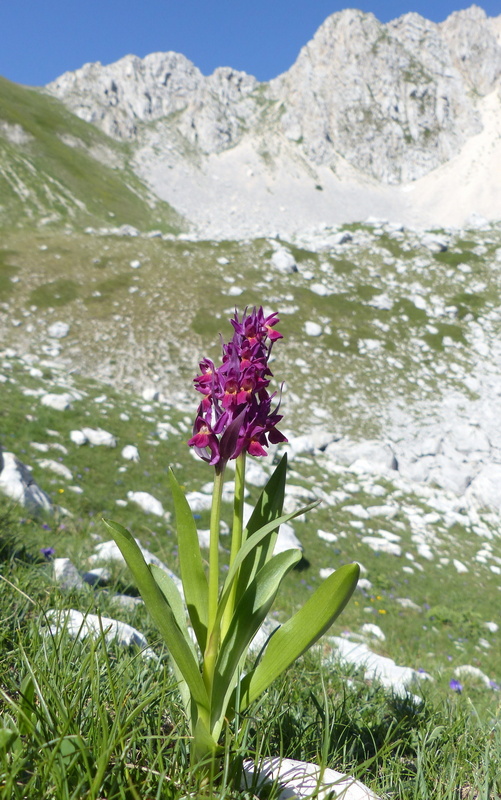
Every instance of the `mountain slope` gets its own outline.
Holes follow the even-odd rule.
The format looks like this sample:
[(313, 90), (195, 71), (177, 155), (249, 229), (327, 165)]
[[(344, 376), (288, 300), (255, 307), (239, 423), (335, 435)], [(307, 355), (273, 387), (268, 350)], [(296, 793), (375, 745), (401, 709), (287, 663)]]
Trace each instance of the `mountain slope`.
[(130, 224), (144, 229), (159, 227), (166, 231), (180, 228), (180, 221), (177, 214), (144, 187), (128, 166), (129, 156), (127, 147), (112, 140), (94, 127), (78, 119), (58, 100), (0, 78), (0, 226), (21, 226), (27, 222), (52, 223), (70, 222), (80, 226), (92, 224)]
[[(349, 9), (329, 16), (288, 71), (264, 85), (245, 73), (222, 67), (206, 78), (186, 57), (175, 53), (152, 53), (143, 60), (130, 55), (111, 65), (91, 64), (63, 75), (45, 89), (63, 101), (75, 114), (131, 147), (133, 169), (154, 193), (188, 217), (201, 235), (219, 238), (274, 233), (287, 235), (306, 226), (357, 221), (373, 214), (415, 225), (462, 225), (473, 212), (495, 219), (501, 217), (500, 193), (488, 190), (501, 163), (497, 124), (501, 118), (501, 18), (489, 18), (474, 5), (437, 25), (412, 12), (383, 26), (373, 15)], [(467, 180), (460, 185), (461, 204), (451, 211), (449, 197), (457, 195), (457, 173)], [(479, 166), (468, 177), (467, 159)], [(454, 162), (454, 171), (444, 168)]]

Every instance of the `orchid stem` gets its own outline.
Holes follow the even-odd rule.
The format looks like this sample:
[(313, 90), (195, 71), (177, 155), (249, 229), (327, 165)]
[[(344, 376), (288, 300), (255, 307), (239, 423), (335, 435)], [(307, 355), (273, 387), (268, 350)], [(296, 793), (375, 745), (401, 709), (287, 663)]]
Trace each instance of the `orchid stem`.
[[(234, 503), (232, 532), (230, 556), (229, 566), (231, 567), (237, 555), (243, 544), (243, 526), (245, 482), (246, 453), (243, 450), (236, 459)], [(236, 574), (229, 596), (225, 611), (223, 615), (221, 636), (224, 637), (231, 623), (236, 603), (236, 596), (238, 577)]]
[(219, 595), (219, 539), (222, 495), (224, 480), (225, 462), (220, 466), (216, 465), (210, 520), (209, 568), (208, 585), (208, 622), (207, 643), (204, 655), (204, 678), (209, 691), (211, 687), (213, 674), (219, 644), (219, 631), (214, 631)]

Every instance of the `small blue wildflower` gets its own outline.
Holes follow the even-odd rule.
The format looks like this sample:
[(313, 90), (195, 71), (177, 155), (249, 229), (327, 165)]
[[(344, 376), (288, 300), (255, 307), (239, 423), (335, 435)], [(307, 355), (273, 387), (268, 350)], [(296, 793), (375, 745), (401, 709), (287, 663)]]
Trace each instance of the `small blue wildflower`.
[(496, 681), (492, 680), (488, 682), (490, 683), (489, 684), (490, 688), (496, 691), (497, 691), (501, 690), (501, 687)]
[(455, 679), (451, 679), (449, 683), (449, 687), (454, 691), (458, 693), (462, 693), (462, 685), (459, 681)]
[(45, 548), (40, 548), (40, 552), (47, 560), (51, 560), (55, 553), (55, 549), (52, 547), (43, 547)]

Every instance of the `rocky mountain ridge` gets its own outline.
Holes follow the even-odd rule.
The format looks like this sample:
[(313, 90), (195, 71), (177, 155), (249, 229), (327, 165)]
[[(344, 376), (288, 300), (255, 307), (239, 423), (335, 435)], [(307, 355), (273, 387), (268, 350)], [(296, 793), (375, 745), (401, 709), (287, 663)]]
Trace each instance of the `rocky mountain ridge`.
[[(87, 64), (75, 72), (67, 72), (46, 88), (70, 107), (79, 117), (102, 128), (109, 136), (141, 142), (144, 125), (170, 116), (175, 131), (203, 155), (219, 153), (250, 137), (255, 139), (264, 124), (270, 151), (283, 146), (283, 140), (295, 143), (298, 155), (313, 165), (326, 164), (335, 169), (340, 156), (366, 175), (388, 184), (418, 179), (456, 155), (469, 138), (483, 129), (477, 99), (499, 89), (501, 82), (501, 17), (489, 18), (476, 6), (455, 13), (438, 25), (412, 12), (384, 25), (371, 14), (349, 9), (329, 16), (288, 71), (264, 85), (251, 76), (223, 66), (206, 78), (186, 57), (172, 52), (151, 54), (142, 59), (129, 55), (112, 65)], [(168, 135), (162, 145), (169, 149)]]

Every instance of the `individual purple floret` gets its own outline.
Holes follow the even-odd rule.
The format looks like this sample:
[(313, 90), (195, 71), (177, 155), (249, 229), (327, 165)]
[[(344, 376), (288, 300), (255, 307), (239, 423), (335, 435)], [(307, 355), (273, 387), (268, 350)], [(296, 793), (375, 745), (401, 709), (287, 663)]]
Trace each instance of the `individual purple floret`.
[(269, 359), (273, 343), (283, 336), (275, 327), (279, 322), (276, 312), (265, 317), (262, 307), (255, 307), (250, 314), (244, 313), (240, 321), (237, 312), (231, 321), (234, 331), (231, 341), (223, 345), (222, 363), (217, 369), (211, 359), (205, 358), (200, 363), (200, 374), (194, 380), (195, 387), (203, 396), (197, 412), (192, 437), (188, 442), (202, 459), (220, 467), (230, 459), (234, 459), (242, 452), (263, 457), (269, 444), (287, 441), (285, 437), (276, 427), (283, 417), (278, 413), (279, 403), (272, 410), (271, 405), (276, 393), (269, 395), (268, 388), (272, 374), (269, 368)]
[(55, 553), (55, 548), (51, 547), (42, 547), (44, 548), (40, 548), (40, 552), (47, 560), (51, 560)]
[(454, 691), (458, 693), (462, 693), (462, 685), (459, 681), (455, 679), (451, 679), (449, 683), (450, 688)]

